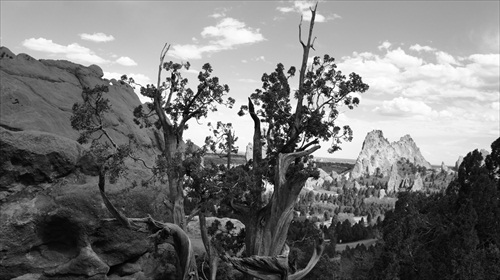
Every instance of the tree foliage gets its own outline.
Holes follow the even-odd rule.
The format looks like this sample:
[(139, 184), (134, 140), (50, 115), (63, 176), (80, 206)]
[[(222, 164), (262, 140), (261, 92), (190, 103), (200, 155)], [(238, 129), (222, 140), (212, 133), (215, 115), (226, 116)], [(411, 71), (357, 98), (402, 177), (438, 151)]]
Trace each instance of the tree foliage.
[(134, 140), (130, 135), (128, 144), (117, 144), (107, 131), (107, 125), (104, 120), (105, 114), (109, 112), (111, 108), (109, 100), (103, 96), (109, 91), (107, 85), (96, 85), (94, 89), (84, 88), (82, 94), (83, 103), (75, 103), (72, 108), (73, 114), (70, 119), (72, 127), (80, 132), (79, 143), (86, 143), (91, 140), (90, 148), (86, 152), (86, 156), (91, 158), (90, 163), (95, 166), (95, 175), (99, 177), (98, 184), (99, 190), (105, 206), (113, 217), (125, 228), (151, 233), (150, 240), (156, 244), (166, 242), (175, 246), (181, 269), (180, 274), (183, 279), (191, 279), (192, 276), (197, 277), (197, 270), (193, 268), (195, 264), (193, 251), (188, 236), (178, 225), (156, 221), (150, 215), (146, 218), (128, 218), (109, 200), (105, 190), (107, 177), (111, 183), (115, 183), (117, 179), (126, 168), (125, 159), (128, 158), (145, 163), (142, 159), (133, 156)]
[(457, 177), (449, 186), (445, 194), (426, 195), (421, 193), (399, 193), (394, 213), (389, 213), (384, 221), (383, 232), (384, 245), (380, 257), (375, 263), (374, 272), (379, 279), (498, 279), (500, 275), (500, 187), (498, 170), (493, 163), (499, 160), (499, 138), (492, 145), (492, 153), (484, 159), (479, 151), (475, 150), (467, 155), (459, 168)]
[[(232, 97), (225, 97), (230, 88), (225, 84), (221, 84), (218, 77), (213, 76), (213, 69), (209, 63), (204, 64), (198, 75), (198, 85), (194, 90), (188, 87), (189, 82), (187, 78), (182, 77), (182, 69), (189, 70), (190, 66), (189, 62), (184, 63), (164, 62), (165, 57), (171, 45), (165, 44), (160, 55), (157, 84), (140, 85), (140, 91), (143, 96), (151, 98), (151, 102), (139, 106), (134, 110), (135, 122), (142, 127), (149, 127), (153, 126), (161, 131), (163, 136), (163, 144), (160, 148), (161, 152), (156, 161), (155, 173), (162, 183), (167, 185), (168, 190), (163, 201), (166, 206), (168, 215), (173, 223), (185, 228), (184, 193), (184, 177), (187, 171), (184, 163), (186, 150), (183, 144), (183, 133), (189, 127), (188, 122), (193, 119), (197, 120), (207, 117), (208, 113), (217, 111), (217, 105), (224, 105), (231, 108), (235, 101)], [(133, 78), (123, 75), (121, 80), (137, 86)], [(162, 71), (167, 72), (166, 78), (162, 81)]]
[[(289, 81), (296, 76), (297, 68), (291, 66), (287, 71), (283, 64), (278, 63), (273, 73), (261, 75), (262, 87), (249, 96), (248, 105), (241, 107), (239, 115), (249, 114), (254, 124), (253, 149), (253, 159), (251, 163), (238, 169), (246, 173), (242, 177), (233, 172), (227, 181), (235, 184), (237, 189), (234, 193), (243, 193), (243, 196), (234, 195), (229, 202), (234, 214), (244, 223), (247, 230), (245, 242), (247, 255), (268, 256), (276, 256), (282, 254), (293, 213), (293, 209), (302, 188), (309, 177), (318, 177), (319, 173), (309, 161), (311, 154), (320, 148), (319, 141), (332, 141), (329, 151), (333, 152), (339, 149), (340, 142), (352, 140), (352, 132), (348, 125), (338, 126), (337, 121), (341, 105), (351, 110), (359, 104), (359, 99), (351, 95), (355, 92), (363, 93), (369, 88), (356, 73), (351, 73), (348, 78), (338, 70), (333, 58), (328, 55), (314, 58), (312, 63), (308, 64), (310, 50), (314, 48), (313, 34), (317, 5), (311, 9), (311, 18), (307, 40), (302, 41), (302, 21), (299, 25), (299, 41), (303, 48), (302, 61), (298, 73), (298, 88), (292, 91)], [(265, 181), (275, 187), (270, 199), (266, 199), (263, 195)], [(310, 271), (319, 259), (315, 257), (311, 259), (304, 271)], [(263, 158), (262, 146), (268, 147), (266, 154)], [(315, 252), (323, 252), (324, 246)], [(248, 257), (252, 263), (255, 257)]]

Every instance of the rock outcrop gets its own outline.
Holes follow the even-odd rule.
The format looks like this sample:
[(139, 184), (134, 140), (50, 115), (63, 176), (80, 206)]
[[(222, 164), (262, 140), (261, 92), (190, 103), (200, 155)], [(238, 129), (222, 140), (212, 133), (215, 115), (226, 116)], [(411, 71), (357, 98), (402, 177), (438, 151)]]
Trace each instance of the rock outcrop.
[(398, 189), (401, 179), (398, 173), (398, 170), (397, 165), (395, 162), (391, 167), (389, 178), (387, 185), (387, 193), (390, 194), (396, 192)]
[(64, 137), (49, 133), (37, 131), (10, 131), (0, 127), (0, 155), (3, 160), (0, 164), (0, 188), (7, 188), (17, 182), (27, 185), (32, 184), (37, 184), (54, 181), (56, 179), (72, 173), (76, 169), (80, 159), (82, 159), (84, 148), (75, 141)]
[(442, 172), (446, 172), (447, 174), (449, 170), (448, 165), (447, 167), (443, 161), (440, 167), (441, 171)]
[(368, 133), (364, 141), (362, 149), (358, 157), (354, 167), (351, 173), (351, 177), (355, 179), (365, 175), (377, 175), (377, 173), (387, 177), (391, 171), (391, 167), (399, 160), (403, 158), (407, 159), (411, 164), (422, 166), (430, 169), (431, 167), (430, 163), (425, 160), (416, 144), (410, 136), (408, 135), (403, 136), (399, 141), (390, 143), (383, 135), (382, 131), (378, 130), (373, 131)]
[(308, 178), (305, 184), (304, 188), (305, 190), (322, 189), (325, 182), (331, 183), (333, 182), (333, 178), (326, 172), (322, 169), (318, 167), (319, 175), (318, 179), (310, 178)]
[(459, 157), (455, 164), (455, 170), (458, 170), (464, 159), (464, 158), (463, 156), (459, 156)]
[(0, 56), (4, 54), (0, 61), (0, 73), (1, 77), (0, 90), (0, 109), (1, 113), (0, 126), (10, 130), (32, 130), (50, 133), (76, 140), (79, 133), (71, 127), (69, 119), (72, 114), (72, 107), (75, 102), (82, 102), (81, 92), (84, 87), (92, 88), (96, 85), (108, 85), (110, 91), (104, 95), (110, 100), (111, 108), (111, 113), (106, 115), (106, 127), (113, 138), (120, 143), (126, 143), (131, 133), (140, 146), (157, 145), (153, 130), (141, 129), (133, 122), (133, 109), (141, 104), (137, 96), (130, 86), (119, 81), (102, 79), (103, 71), (96, 65), (85, 67), (68, 61), (42, 60), (37, 60), (25, 54), (14, 56), (6, 47), (0, 47)]
[[(253, 143), (250, 142), (246, 147), (245, 158), (247, 162), (253, 159)], [(263, 145), (262, 146), (262, 157), (265, 158), (267, 154), (267, 145), (265, 144)]]
[[(109, 91), (105, 96), (110, 102), (112, 112), (104, 117), (105, 128), (117, 143), (126, 143), (132, 138), (138, 146), (137, 154), (149, 164), (153, 163), (159, 142), (154, 129), (140, 129), (133, 121), (133, 109), (141, 103), (131, 87), (118, 81), (102, 79), (103, 71), (97, 66), (86, 67), (66, 61), (37, 60), (25, 54), (16, 55), (6, 48), (1, 46), (0, 51), (0, 272), (0, 279), (103, 279), (107, 277), (115, 279), (157, 279), (176, 272), (174, 266), (156, 256), (160, 254), (175, 263), (172, 246), (168, 245), (164, 249), (154, 252), (154, 244), (147, 238), (148, 234), (125, 229), (112, 222), (102, 221), (109, 215), (101, 199), (97, 185), (96, 171), (91, 159), (85, 156), (86, 147), (77, 143), (78, 132), (71, 128), (70, 119), (73, 104), (80, 101), (83, 87), (92, 88), (96, 85), (109, 85)], [(111, 199), (128, 217), (144, 217), (148, 214), (164, 221), (163, 211), (152, 206), (157, 201), (162, 201), (162, 194), (152, 189), (145, 193), (142, 187), (136, 187), (132, 184), (151, 177), (151, 172), (138, 163), (129, 162), (129, 171), (114, 184), (107, 184), (107, 190)]]
[(253, 160), (253, 145), (252, 143), (248, 143), (248, 145), (246, 147), (245, 158), (247, 162), (251, 160), (252, 158)]
[(411, 191), (422, 191), (424, 189), (424, 185), (423, 180), (420, 174), (420, 173), (417, 172), (415, 176), (415, 178), (413, 184), (411, 188)]

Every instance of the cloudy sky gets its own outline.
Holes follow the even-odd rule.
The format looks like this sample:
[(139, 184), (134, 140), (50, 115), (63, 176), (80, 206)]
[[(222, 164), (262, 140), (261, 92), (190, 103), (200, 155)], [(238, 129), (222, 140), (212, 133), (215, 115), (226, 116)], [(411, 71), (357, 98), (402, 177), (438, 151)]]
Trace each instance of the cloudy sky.
[[(410, 134), (427, 160), (434, 164), (454, 164), (458, 157), (476, 148), (487, 148), (499, 135), (499, 1), (493, 1), (413, 1), (332, 1), (319, 3), (315, 34), (317, 38), (312, 56), (328, 54), (336, 58), (339, 69), (345, 73), (356, 72), (370, 85), (370, 90), (361, 95), (361, 105), (353, 111), (344, 110), (338, 121), (340, 125), (348, 124), (354, 129), (354, 141), (342, 146), (343, 150), (331, 155), (326, 152), (327, 144), (315, 155), (356, 159), (366, 134), (373, 129), (381, 129), (390, 142), (396, 141), (405, 134)], [(167, 42), (173, 45), (167, 58), (176, 62), (190, 61), (192, 71), (183, 73), (196, 88), (196, 73), (204, 63), (209, 62), (222, 83), (228, 84), (237, 107), (246, 103), (246, 99), (260, 84), (259, 80), (264, 72), (272, 72), (277, 63), (298, 67), (301, 61), (301, 47), (298, 40), (298, 24), (303, 13), (306, 25), (310, 16), (308, 2), (268, 1), (178, 1), (174, 2), (144, 1), (74, 1), (1, 1), (1, 44), (15, 53), (27, 53), (38, 59), (66, 59), (86, 66), (97, 63), (109, 79), (126, 74), (143, 84), (155, 82), (161, 48)], [(251, 140), (252, 123), (249, 117), (238, 117), (235, 110), (221, 110), (199, 124), (191, 123), (186, 136), (201, 144), (207, 132), (205, 126), (207, 122), (220, 120), (234, 123), (241, 152)]]

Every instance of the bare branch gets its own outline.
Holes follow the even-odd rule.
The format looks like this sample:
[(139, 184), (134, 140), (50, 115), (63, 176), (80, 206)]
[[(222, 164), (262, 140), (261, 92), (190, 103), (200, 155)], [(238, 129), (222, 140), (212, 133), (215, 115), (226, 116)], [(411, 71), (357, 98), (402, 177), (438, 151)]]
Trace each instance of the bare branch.
[(299, 41), (303, 47), (304, 48), (306, 48), (306, 46), (302, 40), (301, 30), (302, 20), (303, 22), (303, 17), (301, 14), (301, 18), (298, 28), (299, 26)]
[(315, 50), (314, 45), (314, 43), (317, 37), (314, 37), (313, 42), (312, 41), (310, 48), (314, 50)]
[[(279, 178), (280, 185), (284, 184), (286, 180), (285, 178), (286, 172), (286, 171), (291, 163), (293, 161), (297, 158), (308, 155), (312, 153), (320, 148), (320, 146), (319, 145), (311, 148), (307, 150), (290, 153), (284, 154), (279, 154), (278, 159), (278, 167), (280, 171), (278, 174)], [(281, 172), (282, 169), (283, 172)]]
[(101, 126), (100, 129), (105, 135), (111, 143), (116, 150), (118, 147), (111, 137), (109, 135), (105, 129)]
[(200, 211), (201, 209), (198, 205), (196, 208), (192, 210), (190, 214), (186, 219), (186, 224), (187, 224), (193, 220), (194, 216), (196, 216)]
[(313, 145), (319, 144), (319, 139), (317, 138), (311, 142), (308, 143), (303, 146), (298, 150), (301, 151), (302, 151)]
[(166, 116), (165, 112), (163, 110), (161, 102), (161, 92), (160, 88), (161, 74), (163, 68), (163, 64), (164, 58), (170, 47), (170, 44), (166, 43), (164, 46), (160, 55), (160, 62), (158, 72), (157, 86), (156, 91), (153, 96), (154, 103), (154, 108), (162, 126), (164, 128), (171, 126), (169, 121)]
[[(307, 61), (309, 56), (309, 52), (311, 48), (311, 40), (313, 32), (317, 6), (317, 2), (315, 8), (310, 10), (312, 14), (311, 21), (309, 27), (309, 32), (306, 46), (303, 42), (301, 38), (300, 41), (303, 47), (303, 55), (302, 60), (299, 77), (299, 83), (297, 97), (297, 103), (295, 113), (294, 125), (291, 127), (290, 140), (295, 141), (298, 139), (298, 134), (300, 134), (300, 130), (303, 113), (303, 100), (305, 95), (304, 88), (305, 77), (307, 65)], [(299, 25), (299, 34), (301, 34), (301, 25)], [(295, 143), (290, 143), (290, 148)], [(285, 150), (284, 150), (286, 152), (290, 152)]]
[(299, 280), (306, 276), (315, 266), (321, 257), (325, 247), (324, 243), (322, 238), (321, 238), (316, 246), (312, 256), (311, 257), (306, 267), (303, 269), (293, 274), (288, 276), (288, 280)]
[(128, 156), (134, 160), (134, 161), (138, 161), (142, 163), (144, 167), (150, 170), (154, 169), (153, 168), (147, 165), (145, 161), (143, 159), (139, 158), (136, 157), (130, 154)]
[(253, 147), (253, 167), (256, 169), (259, 165), (262, 160), (262, 154), (261, 133), (261, 125), (260, 120), (255, 112), (254, 104), (252, 102), (250, 98), (248, 98), (249, 104), (249, 112), (254, 122), (254, 126)]

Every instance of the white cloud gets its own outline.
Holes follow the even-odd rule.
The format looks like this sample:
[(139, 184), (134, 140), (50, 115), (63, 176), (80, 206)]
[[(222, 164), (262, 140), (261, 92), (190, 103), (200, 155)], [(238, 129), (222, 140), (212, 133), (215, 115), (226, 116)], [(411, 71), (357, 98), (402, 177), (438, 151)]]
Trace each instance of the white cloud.
[(407, 69), (416, 67), (421, 66), (423, 62), (422, 59), (407, 54), (400, 48), (388, 52), (385, 57), (389, 62), (398, 67)]
[(109, 61), (97, 55), (91, 50), (85, 47), (81, 46), (76, 43), (73, 43), (66, 46), (55, 43), (51, 40), (46, 39), (41, 37), (36, 39), (34, 38), (27, 39), (22, 42), (22, 45), (28, 49), (43, 52), (48, 53), (52, 55), (62, 55), (66, 58), (72, 61), (81, 62), (79, 63), (101, 64), (108, 63)]
[(254, 59), (257, 61), (266, 61), (265, 57), (264, 56), (260, 56)]
[(220, 18), (226, 15), (223, 13), (215, 13), (209, 16), (215, 18)]
[(418, 44), (417, 44), (410, 46), (410, 48), (408, 49), (413, 50), (419, 52), (423, 51), (427, 52), (431, 52), (435, 51), (435, 49), (431, 47), (427, 46), (422, 46)]
[[(386, 100), (382, 102), (382, 106), (378, 106), (373, 109), (373, 111), (382, 115), (392, 116), (413, 119), (411, 120), (428, 121), (440, 121), (453, 120), (459, 118), (468, 117), (469, 120), (477, 120), (479, 116), (465, 112), (461, 108), (455, 107), (449, 107), (445, 109), (439, 110), (434, 109), (426, 103), (420, 100), (417, 100), (404, 97), (397, 97), (391, 100)], [(490, 122), (491, 116), (487, 114), (484, 114), (479, 117)]]
[(263, 41), (265, 39), (258, 29), (254, 29), (246, 26), (245, 23), (233, 18), (224, 18), (219, 21), (217, 25), (205, 27), (201, 33), (202, 37), (210, 40), (208, 44), (204, 45), (196, 44), (176, 45), (172, 46), (172, 50), (168, 55), (183, 59), (201, 59), (204, 53), (213, 53), (225, 50), (229, 50), (241, 45), (251, 44)]
[(79, 34), (79, 35), (82, 40), (86, 40), (96, 42), (106, 42), (113, 41), (115, 38), (111, 35), (107, 35), (103, 33), (96, 33), (92, 34), (82, 33), (83, 34)]
[(295, 10), (294, 7), (277, 7), (277, 10), (283, 13), (287, 13), (296, 11)]
[(489, 66), (494, 66), (498, 67), (500, 64), (500, 54), (474, 54), (469, 56), (469, 59), (474, 62), (482, 65)]
[(433, 111), (431, 107), (421, 101), (417, 101), (413, 100), (403, 97), (398, 97), (388, 101), (384, 101), (381, 107), (377, 107), (373, 110), (376, 112), (387, 115), (405, 116), (418, 115), (430, 115)]
[(217, 18), (215, 19), (226, 17), (226, 13), (227, 13), (229, 9), (225, 8), (218, 8), (217, 7), (216, 12), (215, 12), (208, 17)]
[(435, 61), (426, 61), (419, 56), (409, 55), (399, 48), (395, 50), (388, 50), (382, 55), (371, 53), (354, 53), (350, 56), (344, 57), (338, 65), (340, 70), (346, 73), (355, 72), (361, 75), (364, 81), (370, 85), (369, 96), (384, 95), (392, 95), (418, 98), (433, 103), (454, 101), (456, 98), (472, 100), (478, 102), (493, 102), (499, 100), (500, 78), (500, 68), (499, 64), (500, 58), (498, 54), (473, 54), (459, 61), (449, 53), (443, 51), (435, 50)]
[(387, 41), (385, 41), (379, 46), (378, 47), (379, 50), (385, 49), (389, 49), (391, 45), (391, 43)]
[(247, 28), (244, 23), (232, 18), (224, 18), (215, 26), (205, 27), (201, 34), (205, 38), (215, 38), (214, 43), (221, 46), (225, 48), (231, 48), (235, 45), (245, 44), (258, 42), (264, 40), (264, 37), (260, 34), (258, 29), (254, 30), (251, 28)]
[(491, 108), (495, 110), (499, 110), (500, 108), (500, 102), (496, 101), (498, 102), (494, 102), (491, 104)]
[(121, 57), (116, 60), (117, 63), (122, 65), (125, 66), (136, 66), (137, 64), (134, 60), (128, 57)]
[(453, 56), (447, 53), (442, 51), (438, 51), (437, 53), (436, 51), (436, 59), (439, 64), (453, 64), (457, 65), (458, 63)]
[[(311, 8), (314, 8), (316, 2), (312, 1), (294, 1), (292, 6), (285, 6), (277, 7), (277, 10), (282, 13), (289, 13), (293, 12), (298, 13), (302, 15), (304, 21), (311, 21), (312, 17)], [(342, 18), (339, 14), (333, 14), (325, 16), (317, 12), (316, 11), (315, 22), (319, 23)]]
[(190, 44), (184, 45), (173, 45), (169, 54), (171, 56), (181, 59), (189, 60), (192, 59), (201, 59), (204, 53), (212, 53), (217, 52), (223, 50), (220, 46), (214, 45), (209, 45), (205, 46)]

